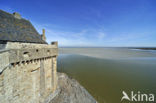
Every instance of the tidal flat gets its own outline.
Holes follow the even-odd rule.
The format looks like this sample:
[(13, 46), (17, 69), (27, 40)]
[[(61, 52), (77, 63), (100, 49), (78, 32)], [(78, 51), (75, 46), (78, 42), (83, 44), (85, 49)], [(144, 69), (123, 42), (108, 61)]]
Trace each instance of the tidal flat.
[[(96, 100), (100, 103), (121, 103), (122, 93), (122, 91), (126, 91), (129, 95), (131, 91), (134, 91), (136, 94), (139, 90), (141, 93), (145, 93), (149, 94), (152, 93), (156, 95), (156, 80), (155, 82), (156, 74), (156, 51), (150, 50), (142, 50), (126, 48), (59, 48), (58, 67), (58, 71), (60, 72), (64, 72), (71, 76), (80, 82), (80, 84), (86, 88), (92, 96), (94, 96)], [(128, 103), (128, 101), (123, 101), (124, 103)]]

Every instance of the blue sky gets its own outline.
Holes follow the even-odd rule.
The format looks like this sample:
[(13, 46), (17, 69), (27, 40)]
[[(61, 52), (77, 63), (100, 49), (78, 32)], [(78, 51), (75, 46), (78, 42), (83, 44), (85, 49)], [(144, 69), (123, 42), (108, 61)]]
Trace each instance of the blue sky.
[(58, 41), (60, 46), (110, 46), (116, 47), (121, 46), (119, 47), (126, 46), (156, 46), (156, 0), (0, 0), (0, 9), (4, 10), (11, 13), (15, 11), (21, 13), (22, 17), (27, 19), (31, 21), (40, 34), (42, 32), (42, 28), (45, 28), (48, 44), (52, 41)]

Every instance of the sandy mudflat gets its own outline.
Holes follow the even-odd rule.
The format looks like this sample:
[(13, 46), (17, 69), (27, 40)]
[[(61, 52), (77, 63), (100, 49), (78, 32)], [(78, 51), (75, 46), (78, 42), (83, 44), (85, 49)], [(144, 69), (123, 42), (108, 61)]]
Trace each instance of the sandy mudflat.
[(117, 59), (132, 58), (141, 58), (139, 57), (146, 58), (152, 58), (150, 57), (154, 58), (153, 57), (155, 58), (156, 56), (156, 52), (148, 51), (136, 50), (125, 48), (59, 48), (59, 53), (62, 54), (76, 54), (88, 56), (93, 57), (99, 58), (112, 59)]
[(97, 103), (95, 99), (91, 96), (87, 90), (83, 87), (74, 79), (68, 76), (64, 73), (58, 73), (58, 89), (57, 87), (58, 94), (49, 102), (52, 103)]

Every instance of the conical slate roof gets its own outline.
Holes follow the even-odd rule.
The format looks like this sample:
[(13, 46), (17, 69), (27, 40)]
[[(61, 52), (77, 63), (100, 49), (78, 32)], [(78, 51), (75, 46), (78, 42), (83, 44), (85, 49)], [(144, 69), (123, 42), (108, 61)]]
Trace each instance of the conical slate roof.
[(17, 16), (16, 18), (16, 15), (10, 14), (1, 10), (0, 11), (0, 42), (12, 41), (13, 42), (19, 42), (36, 43), (47, 43), (41, 39), (41, 35), (38, 34), (38, 33), (33, 26), (29, 21), (19, 17), (18, 18), (19, 14), (17, 13), (13, 13), (18, 15)]

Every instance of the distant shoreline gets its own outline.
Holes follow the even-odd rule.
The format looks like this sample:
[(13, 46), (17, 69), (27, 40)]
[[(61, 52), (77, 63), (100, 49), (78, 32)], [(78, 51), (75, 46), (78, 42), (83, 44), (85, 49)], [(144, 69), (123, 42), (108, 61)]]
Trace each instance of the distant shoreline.
[(136, 49), (147, 50), (156, 50), (156, 48), (133, 48)]
[(67, 47), (69, 46), (65, 46), (61, 47), (58, 48), (125, 48), (132, 49), (136, 49), (149, 50), (156, 50), (156, 47), (102, 47), (98, 46), (100, 47), (96, 47), (92, 46), (94, 47), (90, 46), (91, 47), (88, 46), (84, 47), (74, 46), (76, 47), (72, 46), (74, 47), (71, 46)]
[[(150, 52), (149, 53), (146, 49), (145, 51), (146, 47), (142, 48), (144, 47), (134, 47), (132, 48), (123, 48), (125, 49), (121, 48), (122, 49), (118, 48), (119, 49), (113, 48), (59, 48), (59, 54), (75, 54), (88, 56), (93, 57), (104, 59), (124, 59), (138, 57), (156, 57), (155, 53), (152, 52), (154, 51)], [(150, 51), (150, 50), (154, 47), (147, 49)]]

